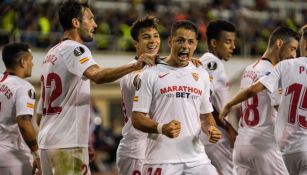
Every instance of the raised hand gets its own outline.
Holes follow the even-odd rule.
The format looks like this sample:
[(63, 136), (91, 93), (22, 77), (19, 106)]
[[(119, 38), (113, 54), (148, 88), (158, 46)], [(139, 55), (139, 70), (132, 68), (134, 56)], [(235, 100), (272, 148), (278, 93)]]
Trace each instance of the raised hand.
[(141, 69), (146, 65), (151, 66), (155, 65), (156, 59), (158, 55), (156, 54), (148, 54), (147, 53), (140, 55), (138, 58), (137, 63), (136, 61), (135, 66), (137, 69)]

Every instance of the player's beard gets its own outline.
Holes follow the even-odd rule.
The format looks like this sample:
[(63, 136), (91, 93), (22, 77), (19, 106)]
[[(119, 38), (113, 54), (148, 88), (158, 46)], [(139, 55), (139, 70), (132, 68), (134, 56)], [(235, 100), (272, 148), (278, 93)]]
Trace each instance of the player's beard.
[(90, 42), (93, 41), (93, 36), (90, 35), (90, 31), (83, 28), (80, 28), (79, 31), (80, 39), (81, 37), (82, 41), (86, 42)]

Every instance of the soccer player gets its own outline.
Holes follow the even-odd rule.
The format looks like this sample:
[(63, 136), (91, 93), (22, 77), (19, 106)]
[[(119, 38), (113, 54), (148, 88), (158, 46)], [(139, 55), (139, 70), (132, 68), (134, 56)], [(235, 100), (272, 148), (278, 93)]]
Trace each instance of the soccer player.
[[(267, 90), (272, 93), (276, 91), (281, 84), (282, 92), (281, 101), (279, 107), (275, 127), (275, 133), (278, 145), (282, 153), (284, 161), (288, 170), (290, 175), (298, 175), (307, 174), (307, 152), (306, 148), (307, 140), (307, 126), (306, 122), (307, 112), (307, 94), (306, 96), (307, 86), (307, 26), (304, 26), (301, 31), (302, 36), (301, 36), (299, 44), (301, 57), (294, 59), (283, 60), (276, 65), (272, 71), (267, 73), (256, 82), (242, 90), (226, 104), (220, 115), (221, 119), (230, 111), (232, 106), (256, 95), (263, 90)], [(250, 110), (254, 110), (254, 105)], [(275, 161), (273, 158), (271, 161)]]
[(209, 77), (206, 71), (201, 68), (196, 68), (189, 60), (192, 56), (196, 48), (198, 31), (195, 25), (189, 21), (177, 21), (172, 27), (169, 39), (169, 45), (171, 49), (171, 53), (165, 60), (160, 62), (157, 66), (151, 67), (145, 70), (137, 81), (138, 85), (133, 104), (132, 123), (134, 127), (144, 132), (149, 133), (146, 154), (146, 161), (143, 172), (144, 174), (159, 174), (163, 175), (190, 174), (198, 175), (203, 174), (213, 174), (218, 175), (216, 169), (211, 165), (210, 161), (207, 157), (203, 146), (199, 138), (201, 130), (207, 133), (211, 142), (216, 142), (221, 136), (220, 131), (216, 128), (214, 119), (210, 112), (212, 111), (212, 106), (209, 100), (210, 95), (209, 92), (210, 86)]
[(5, 46), (2, 51), (2, 57), (6, 70), (3, 74), (0, 74), (0, 156), (0, 175), (28, 175), (35, 171), (36, 167), (39, 168), (38, 174), (40, 171), (38, 149), (38, 145), (36, 140), (36, 136), (31, 120), (34, 112), (35, 98), (35, 90), (33, 86), (23, 78), (31, 77), (33, 63), (32, 61), (33, 57), (30, 49), (27, 44), (19, 43), (12, 43)]
[(59, 12), (59, 20), (64, 30), (64, 39), (54, 47), (50, 49), (45, 57), (41, 66), (42, 70), (41, 79), (41, 105), (42, 117), (40, 121), (40, 128), (38, 138), (39, 146), (41, 153), (41, 159), (42, 171), (44, 175), (59, 174), (91, 174), (88, 166), (89, 160), (88, 152), (90, 108), (90, 79), (97, 84), (111, 82), (131, 72), (142, 69), (145, 63), (152, 65), (154, 63), (154, 59), (150, 57), (141, 57), (134, 63), (114, 68), (102, 68), (93, 60), (90, 50), (82, 43), (88, 42), (93, 40), (93, 32), (97, 26), (94, 20), (94, 16), (87, 3), (68, 1), (60, 5)]
[[(120, 86), (122, 95), (123, 105), (123, 110), (125, 118), (125, 124), (123, 128), (122, 133), (123, 137), (119, 144), (117, 151), (117, 157), (116, 161), (119, 172), (120, 175), (141, 175), (145, 158), (145, 154), (147, 142), (147, 133), (142, 132), (136, 129), (132, 126), (131, 119), (133, 100), (137, 86), (136, 81), (141, 71), (135, 71), (124, 76), (120, 81)], [(136, 50), (137, 57), (131, 62), (136, 62), (138, 58), (143, 54), (157, 54), (159, 50), (160, 46), (160, 38), (159, 34), (157, 30), (158, 25), (158, 21), (155, 17), (151, 16), (146, 16), (145, 18), (139, 19), (135, 21), (131, 27), (130, 31)]]
[(216, 21), (211, 21), (208, 25), (206, 33), (209, 52), (205, 53), (200, 59), (202, 63), (204, 68), (208, 71), (211, 83), (211, 95), (212, 103), (214, 110), (213, 115), (217, 122), (218, 127), (222, 133), (222, 137), (216, 144), (212, 144), (208, 142), (206, 137), (202, 137), (202, 142), (204, 143), (207, 154), (212, 163), (217, 169), (220, 175), (228, 175), (232, 174), (233, 168), (232, 154), (233, 146), (235, 139), (237, 134), (234, 128), (226, 121), (226, 125), (219, 121), (218, 116), (221, 109), (228, 99), (229, 93), (229, 82), (227, 74), (224, 69), (223, 60), (228, 61), (232, 56), (233, 52), (235, 48), (235, 32), (236, 30), (233, 24), (223, 20), (214, 20)]
[[(280, 92), (278, 90), (271, 94), (267, 91), (263, 91), (241, 103), (241, 107), (242, 115), (239, 122), (238, 136), (235, 143), (234, 152), (234, 161), (237, 174), (288, 174), (280, 152), (277, 145), (274, 133), (275, 120), (277, 116), (277, 111), (276, 106), (278, 106), (280, 101)], [(299, 37), (297, 33), (286, 27), (279, 27), (274, 30), (270, 36), (267, 49), (260, 59), (246, 68), (242, 76), (241, 83), (241, 88), (245, 88), (256, 82), (260, 78), (269, 72), (271, 72), (276, 64), (283, 59), (293, 58), (296, 57), (296, 51), (298, 47), (298, 43)]]

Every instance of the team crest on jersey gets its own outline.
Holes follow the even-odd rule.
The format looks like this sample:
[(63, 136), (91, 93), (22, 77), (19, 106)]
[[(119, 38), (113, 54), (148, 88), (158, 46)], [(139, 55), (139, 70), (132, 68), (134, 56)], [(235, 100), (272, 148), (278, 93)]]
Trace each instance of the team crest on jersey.
[(217, 69), (218, 66), (216, 62), (214, 61), (212, 61), (208, 63), (207, 66), (208, 70), (212, 71)]
[(31, 89), (28, 91), (28, 95), (31, 99), (35, 99), (35, 91)]
[(79, 56), (83, 54), (85, 51), (85, 49), (81, 47), (76, 47), (74, 50), (74, 54), (75, 56)]
[(192, 73), (192, 76), (195, 81), (198, 81), (199, 77), (199, 74), (197, 73)]

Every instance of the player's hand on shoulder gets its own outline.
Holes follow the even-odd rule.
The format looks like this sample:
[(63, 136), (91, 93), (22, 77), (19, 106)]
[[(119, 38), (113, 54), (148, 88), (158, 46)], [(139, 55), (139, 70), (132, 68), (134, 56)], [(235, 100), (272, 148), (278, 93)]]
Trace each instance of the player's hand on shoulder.
[(198, 59), (193, 57), (189, 60), (197, 67), (198, 67), (202, 66), (202, 62)]
[(171, 138), (175, 138), (179, 136), (181, 128), (181, 123), (179, 121), (173, 120), (172, 121), (168, 123), (163, 125), (162, 129), (162, 133), (168, 137)]
[(217, 128), (214, 126), (209, 126), (208, 129), (208, 138), (209, 142), (214, 143), (215, 143), (219, 140), (221, 139), (222, 135), (221, 131)]
[(137, 63), (136, 61), (135, 66), (137, 69), (141, 69), (146, 65), (151, 66), (155, 65), (156, 59), (158, 55), (156, 54), (148, 54), (147, 53), (140, 55), (138, 58)]

